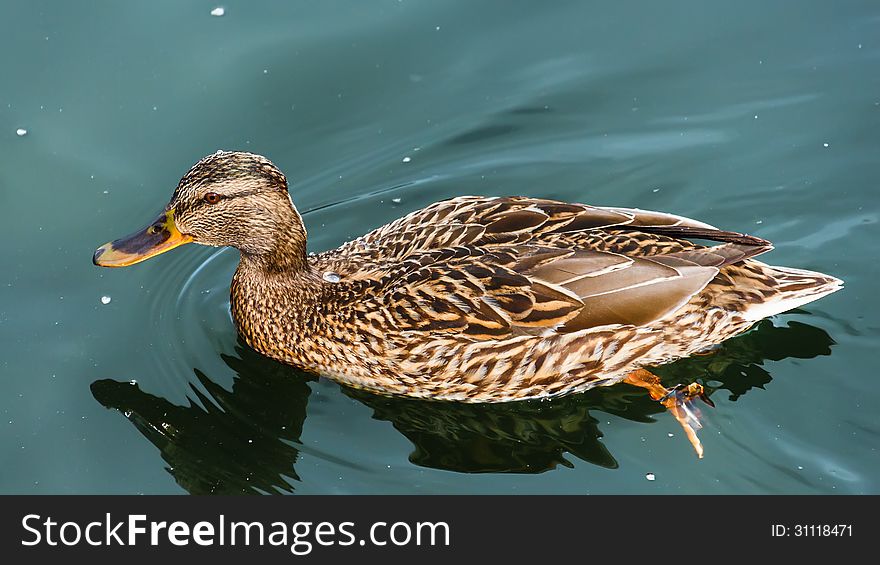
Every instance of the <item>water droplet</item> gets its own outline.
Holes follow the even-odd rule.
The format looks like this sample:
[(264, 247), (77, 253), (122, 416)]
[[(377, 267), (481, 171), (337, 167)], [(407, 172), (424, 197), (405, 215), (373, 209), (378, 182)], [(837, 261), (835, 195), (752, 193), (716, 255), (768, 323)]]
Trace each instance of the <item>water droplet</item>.
[(223, 7), (215, 7), (215, 8), (211, 10), (210, 14), (213, 16), (217, 17), (221, 17), (225, 15), (225, 8)]
[(652, 190), (653, 193), (657, 193), (662, 189), (658, 188), (656, 188)]
[(827, 143), (823, 143), (823, 147), (827, 148), (829, 147), (829, 143), (825, 142)]
[(340, 279), (339, 275), (333, 272), (323, 272), (323, 280), (327, 282), (334, 283), (339, 283)]
[(667, 436), (671, 438), (674, 437), (674, 434), (670, 432), (666, 434), (668, 435)]
[(130, 410), (125, 410), (123, 413), (126, 418), (130, 418), (133, 412)]
[(407, 163), (411, 161), (411, 158), (409, 157), (404, 157), (402, 160), (403, 163)]
[(436, 26), (435, 29), (437, 31), (438, 31), (442, 28), (440, 26)]
[(654, 473), (647, 473), (645, 476), (645, 478), (649, 481), (654, 481), (655, 479), (656, 478)]
[(16, 131), (16, 135), (20, 137), (26, 136), (28, 132), (26, 129), (22, 128), (18, 128)]
[(112, 299), (111, 298), (111, 297), (106, 295), (101, 297), (101, 303), (105, 305), (110, 303)]
[(799, 465), (797, 467), (798, 470), (803, 470), (803, 466)]
[(135, 379), (131, 379), (128, 383), (133, 386), (135, 386), (137, 385), (137, 381)]
[(397, 197), (398, 198), (393, 198), (391, 199), (392, 203), (398, 204), (402, 202), (401, 198)]

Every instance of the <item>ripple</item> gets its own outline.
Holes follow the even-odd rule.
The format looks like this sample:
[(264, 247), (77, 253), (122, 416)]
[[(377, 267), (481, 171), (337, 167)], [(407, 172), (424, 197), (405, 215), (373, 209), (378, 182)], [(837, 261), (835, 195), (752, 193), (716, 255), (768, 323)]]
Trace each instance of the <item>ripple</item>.
[(237, 339), (229, 308), (229, 285), (237, 260), (236, 251), (229, 249), (212, 250), (202, 249), (189, 249), (168, 257), (154, 286), (149, 289), (148, 315), (151, 325), (149, 333), (155, 341), (150, 343), (151, 364), (157, 374), (155, 379), (163, 394), (182, 399), (197, 382), (193, 373), (194, 367), (207, 372), (215, 378), (230, 372), (218, 357), (220, 352), (232, 352)]
[(861, 228), (865, 225), (875, 224), (879, 221), (877, 215), (872, 213), (855, 215), (826, 223), (813, 232), (800, 238), (786, 242), (786, 245), (793, 246), (799, 246), (814, 249), (833, 241), (844, 238), (850, 237), (853, 231)]

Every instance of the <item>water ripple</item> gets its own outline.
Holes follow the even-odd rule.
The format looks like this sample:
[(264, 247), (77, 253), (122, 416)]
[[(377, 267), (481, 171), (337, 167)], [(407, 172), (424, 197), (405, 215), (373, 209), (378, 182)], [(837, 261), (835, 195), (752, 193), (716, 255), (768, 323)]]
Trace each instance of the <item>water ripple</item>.
[(218, 353), (232, 351), (237, 338), (229, 311), (228, 287), (238, 254), (230, 249), (215, 250), (190, 248), (160, 259), (165, 261), (155, 285), (150, 288), (150, 298), (148, 302), (148, 318), (152, 326), (150, 333), (156, 340), (151, 343), (150, 356), (163, 394), (173, 393), (171, 398), (182, 399), (197, 382), (193, 374), (194, 367), (209, 372), (214, 377), (228, 372), (218, 357)]

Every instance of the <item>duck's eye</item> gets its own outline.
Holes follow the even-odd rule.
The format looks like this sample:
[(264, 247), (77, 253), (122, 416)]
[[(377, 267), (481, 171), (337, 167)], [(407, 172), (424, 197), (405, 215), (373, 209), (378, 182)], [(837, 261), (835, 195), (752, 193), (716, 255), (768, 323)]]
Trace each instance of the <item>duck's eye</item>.
[(214, 192), (210, 192), (205, 194), (203, 198), (206, 203), (213, 204), (217, 204), (223, 197), (219, 194)]

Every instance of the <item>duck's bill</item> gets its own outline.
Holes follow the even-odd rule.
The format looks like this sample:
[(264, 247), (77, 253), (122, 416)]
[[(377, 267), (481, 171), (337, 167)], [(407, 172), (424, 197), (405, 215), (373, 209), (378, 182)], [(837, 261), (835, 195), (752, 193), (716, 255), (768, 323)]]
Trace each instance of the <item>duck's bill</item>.
[(177, 228), (173, 216), (173, 211), (168, 211), (161, 214), (145, 228), (125, 237), (103, 245), (97, 249), (93, 257), (93, 261), (95, 265), (106, 267), (122, 267), (135, 264), (192, 241), (191, 237), (180, 233)]

